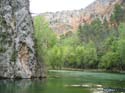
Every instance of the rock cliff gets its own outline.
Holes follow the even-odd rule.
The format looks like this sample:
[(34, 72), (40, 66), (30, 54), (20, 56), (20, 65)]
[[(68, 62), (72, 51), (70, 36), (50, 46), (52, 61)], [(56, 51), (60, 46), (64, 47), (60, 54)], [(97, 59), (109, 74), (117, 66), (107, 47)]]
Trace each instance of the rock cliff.
[(122, 0), (97, 0), (84, 9), (69, 11), (64, 11), (52, 13), (53, 12), (42, 13), (41, 15), (45, 17), (49, 22), (50, 23), (50, 27), (55, 31), (58, 36), (59, 34), (59, 36), (64, 34), (70, 31), (74, 32), (75, 30), (76, 32), (80, 24), (91, 23), (94, 19), (99, 18), (103, 23), (103, 21), (105, 18), (108, 22), (113, 11), (115, 4), (119, 4), (124, 1)]
[(0, 0), (0, 78), (25, 78), (44, 77), (43, 66), (39, 61), (38, 63), (35, 54), (34, 46), (33, 33), (33, 24), (32, 19), (29, 12), (29, 1), (27, 0)]

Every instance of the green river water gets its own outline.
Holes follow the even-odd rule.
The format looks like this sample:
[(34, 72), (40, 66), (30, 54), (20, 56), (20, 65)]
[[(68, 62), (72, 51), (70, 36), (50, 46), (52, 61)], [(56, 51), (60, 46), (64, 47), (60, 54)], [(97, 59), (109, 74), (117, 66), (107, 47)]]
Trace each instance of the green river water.
[(48, 78), (40, 80), (4, 80), (0, 80), (0, 93), (125, 93), (125, 74), (108, 73), (90, 72), (73, 71), (55, 70), (50, 70), (48, 74)]

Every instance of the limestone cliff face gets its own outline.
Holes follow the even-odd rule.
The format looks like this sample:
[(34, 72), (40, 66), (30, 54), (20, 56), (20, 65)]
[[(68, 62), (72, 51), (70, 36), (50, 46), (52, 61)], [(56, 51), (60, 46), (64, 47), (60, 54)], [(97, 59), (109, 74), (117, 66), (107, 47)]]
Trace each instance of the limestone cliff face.
[(29, 1), (27, 0), (0, 0), (0, 77), (3, 78), (26, 78), (39, 77), (43, 77), (44, 75), (42, 64), (37, 62), (35, 55), (34, 45), (33, 36), (33, 28), (32, 19), (29, 12)]
[(68, 11), (64, 11), (53, 13), (52, 12), (44, 13), (40, 14), (43, 16), (45, 16), (45, 18), (49, 21), (50, 25), (51, 28), (55, 31), (57, 35), (62, 35), (70, 31), (72, 31), (73, 32), (77, 30), (80, 24), (91, 23), (94, 19), (99, 18), (103, 23), (103, 21), (105, 18), (108, 22), (113, 11), (115, 4), (119, 4), (123, 1), (125, 0), (96, 0), (96, 1), (89, 5), (87, 8), (78, 10)]

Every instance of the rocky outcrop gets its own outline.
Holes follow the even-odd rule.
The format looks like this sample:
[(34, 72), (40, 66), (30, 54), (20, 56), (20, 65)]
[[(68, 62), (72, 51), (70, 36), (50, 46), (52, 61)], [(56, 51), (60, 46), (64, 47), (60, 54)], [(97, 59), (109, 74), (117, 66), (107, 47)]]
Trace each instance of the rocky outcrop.
[(56, 34), (60, 36), (60, 35), (64, 35), (66, 33), (70, 31), (74, 32), (75, 30), (76, 32), (80, 24), (84, 24), (86, 23), (90, 24), (94, 19), (99, 18), (103, 23), (103, 21), (105, 18), (108, 22), (113, 11), (115, 4), (119, 4), (125, 0), (97, 0), (94, 2), (84, 9), (69, 11), (64, 11), (52, 13), (53, 12), (42, 13), (41, 15), (45, 17), (49, 22), (50, 23), (50, 27), (54, 30)]
[(3, 78), (27, 78), (40, 77), (44, 77), (44, 73), (43, 64), (38, 62), (37, 61), (35, 54), (34, 46), (33, 33), (33, 28), (32, 19), (29, 12), (29, 1), (27, 0), (0, 0), (0, 77)]

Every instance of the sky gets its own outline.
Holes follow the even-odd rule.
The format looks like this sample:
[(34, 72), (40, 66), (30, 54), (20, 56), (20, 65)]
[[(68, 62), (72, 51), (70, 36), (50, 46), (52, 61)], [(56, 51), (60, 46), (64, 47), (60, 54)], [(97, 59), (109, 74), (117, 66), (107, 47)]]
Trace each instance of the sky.
[(37, 14), (47, 12), (53, 12), (65, 10), (75, 10), (79, 9), (84, 8), (86, 7), (94, 1), (96, 0), (30, 0), (30, 9), (31, 13), (36, 13)]

